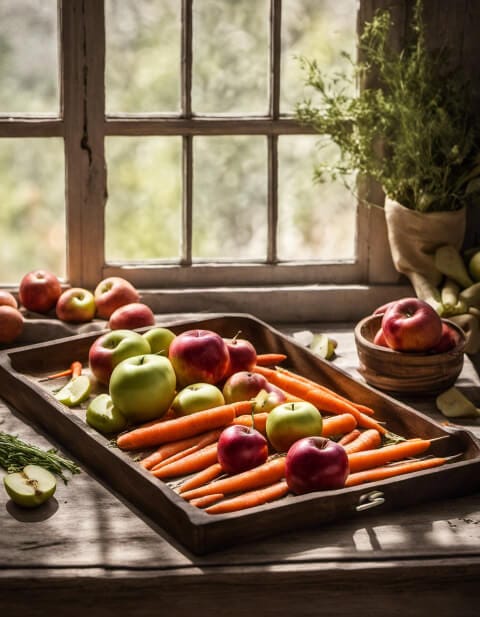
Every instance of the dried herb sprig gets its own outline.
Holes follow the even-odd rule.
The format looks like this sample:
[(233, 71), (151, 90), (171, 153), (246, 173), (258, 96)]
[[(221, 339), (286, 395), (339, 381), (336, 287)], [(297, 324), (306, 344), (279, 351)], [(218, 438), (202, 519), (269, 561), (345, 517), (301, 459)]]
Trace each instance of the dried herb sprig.
[(80, 473), (81, 469), (74, 462), (59, 455), (55, 449), (44, 450), (34, 445), (25, 442), (21, 440), (16, 436), (4, 432), (0, 432), (0, 466), (4, 468), (9, 473), (20, 471), (28, 464), (35, 464), (47, 469), (58, 476), (67, 484), (68, 478), (63, 474), (64, 469), (72, 474)]

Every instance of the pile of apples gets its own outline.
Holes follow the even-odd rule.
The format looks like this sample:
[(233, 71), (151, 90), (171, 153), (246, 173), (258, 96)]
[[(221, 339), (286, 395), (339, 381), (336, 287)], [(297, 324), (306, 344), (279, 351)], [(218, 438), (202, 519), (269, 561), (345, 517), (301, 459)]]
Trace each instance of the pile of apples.
[(64, 322), (80, 324), (91, 321), (96, 317), (107, 321), (110, 329), (127, 328), (131, 329), (154, 325), (156, 319), (150, 307), (140, 301), (140, 295), (137, 289), (126, 279), (119, 277), (109, 277), (101, 281), (93, 291), (78, 287), (62, 288), (60, 281), (55, 274), (46, 270), (39, 269), (25, 274), (20, 282), (18, 292), (18, 302), (13, 294), (7, 291), (0, 291), (0, 343), (11, 343), (19, 337), (24, 327), (24, 315), (19, 308), (23, 307), (27, 312), (46, 315), (54, 311), (57, 318)]
[(401, 352), (438, 353), (446, 352), (456, 347), (460, 341), (459, 333), (443, 320), (430, 304), (416, 297), (408, 297), (390, 302), (379, 307), (374, 311), (373, 315), (383, 315), (380, 326), (373, 339), (374, 344)]
[(230, 474), (248, 470), (265, 462), (272, 452), (286, 453), (286, 478), (292, 491), (299, 493), (314, 490), (342, 487), (348, 472), (348, 460), (343, 448), (334, 442), (322, 437), (322, 416), (315, 406), (305, 401), (288, 401), (285, 393), (254, 370), (257, 354), (253, 344), (237, 335), (232, 338), (226, 338), (211, 330), (193, 329), (176, 334), (167, 328), (157, 326), (142, 333), (129, 330), (120, 330), (104, 333), (95, 340), (89, 349), (89, 369), (94, 378), (108, 388), (108, 394), (97, 395), (88, 405), (86, 419), (88, 424), (103, 433), (120, 432), (126, 428), (168, 416), (184, 416), (239, 401), (252, 401), (252, 413), (268, 412), (265, 436), (253, 427), (232, 424), (223, 430), (218, 441), (218, 460), (225, 472)]

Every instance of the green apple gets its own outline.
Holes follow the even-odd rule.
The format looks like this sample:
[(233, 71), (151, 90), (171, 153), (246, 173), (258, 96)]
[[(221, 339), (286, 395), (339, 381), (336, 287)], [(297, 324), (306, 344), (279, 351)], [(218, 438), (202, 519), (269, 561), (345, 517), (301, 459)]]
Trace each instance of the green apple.
[(6, 491), (14, 503), (21, 506), (29, 508), (37, 507), (49, 499), (55, 493), (56, 487), (56, 480), (54, 475), (49, 471), (40, 466), (33, 464), (29, 464), (23, 468), (21, 472), (10, 473), (4, 476), (4, 484)]
[(109, 394), (103, 393), (93, 399), (88, 406), (86, 413), (86, 420), (89, 425), (98, 431), (105, 434), (117, 432), (124, 430), (127, 426), (128, 422), (126, 418), (114, 404)]
[(175, 372), (168, 358), (154, 354), (145, 354), (131, 357), (124, 360), (115, 367), (110, 378), (109, 391), (113, 403), (128, 420), (134, 423), (144, 422), (162, 417), (170, 407), (176, 392), (176, 377)]
[(147, 340), (150, 346), (151, 353), (164, 355), (168, 357), (169, 346), (175, 337), (175, 333), (167, 328), (161, 327), (153, 327), (141, 335)]
[(78, 287), (69, 288), (62, 292), (56, 304), (55, 309), (57, 317), (62, 321), (73, 323), (81, 323), (90, 321), (94, 318), (96, 311), (96, 307), (93, 293), (86, 289)]
[(172, 408), (177, 416), (187, 415), (225, 404), (225, 400), (221, 390), (212, 384), (200, 382), (186, 386), (178, 392), (172, 404)]
[(266, 424), (266, 432), (269, 440), (274, 449), (278, 452), (286, 452), (293, 443), (301, 438), (322, 435), (323, 420), (319, 410), (312, 404), (306, 401), (296, 401), (283, 403), (273, 408), (269, 413)]

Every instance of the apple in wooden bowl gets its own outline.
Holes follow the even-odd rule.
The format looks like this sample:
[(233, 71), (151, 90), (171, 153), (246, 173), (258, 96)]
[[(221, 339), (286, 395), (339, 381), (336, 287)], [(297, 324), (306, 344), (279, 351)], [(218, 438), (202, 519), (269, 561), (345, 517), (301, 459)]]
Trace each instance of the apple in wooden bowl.
[(383, 391), (415, 396), (436, 394), (451, 387), (455, 382), (463, 367), (466, 338), (462, 329), (454, 323), (445, 319), (441, 319), (442, 334), (437, 343), (427, 350), (417, 351), (402, 351), (390, 348), (384, 337), (381, 338), (383, 313), (367, 316), (356, 325), (354, 333), (359, 363), (359, 372), (369, 384)]

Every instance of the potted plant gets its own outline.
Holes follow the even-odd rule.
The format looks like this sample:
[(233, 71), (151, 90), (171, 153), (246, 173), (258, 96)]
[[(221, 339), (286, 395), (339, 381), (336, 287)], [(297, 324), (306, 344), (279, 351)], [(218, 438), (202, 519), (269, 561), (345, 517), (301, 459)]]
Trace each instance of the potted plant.
[[(478, 127), (471, 109), (468, 84), (449, 63), (449, 49), (427, 50), (421, 0), (416, 1), (407, 44), (399, 54), (388, 44), (393, 20), (388, 10), (377, 12), (372, 21), (366, 24), (359, 42), (359, 60), (355, 62), (347, 53), (343, 54), (354, 66), (353, 77), (344, 72), (325, 76), (315, 60), (301, 58), (302, 67), (306, 73), (306, 83), (318, 93), (320, 103), (305, 100), (298, 104), (296, 112), (299, 120), (313, 127), (318, 134), (328, 136), (339, 147), (339, 160), (332, 165), (315, 168), (315, 176), (318, 181), (339, 177), (345, 178), (353, 171), (380, 184), (386, 196), (385, 213), (390, 246), (395, 267), (409, 277), (418, 296), (429, 300), (439, 308), (438, 288), (443, 276), (435, 267), (433, 253), (438, 246), (448, 243), (460, 248), (465, 235), (465, 210), (480, 193), (480, 156)], [(364, 85), (357, 94), (354, 85), (360, 81)]]

